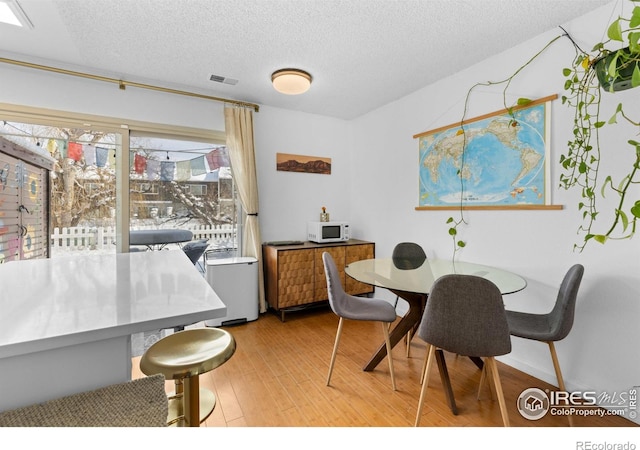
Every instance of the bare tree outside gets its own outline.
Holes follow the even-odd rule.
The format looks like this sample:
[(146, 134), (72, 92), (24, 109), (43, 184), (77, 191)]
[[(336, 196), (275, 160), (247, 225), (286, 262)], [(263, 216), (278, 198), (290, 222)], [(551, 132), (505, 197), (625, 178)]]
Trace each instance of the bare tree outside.
[(47, 146), (56, 161), (52, 175), (50, 213), (52, 228), (59, 228), (76, 226), (84, 221), (111, 218), (116, 204), (115, 174), (113, 169), (87, 164), (86, 159), (75, 160), (66, 156), (63, 145), (57, 142), (81, 142), (91, 145), (96, 145), (106, 139), (105, 133), (86, 133), (82, 130), (72, 129), (53, 129), (58, 135), (53, 139), (49, 139)]

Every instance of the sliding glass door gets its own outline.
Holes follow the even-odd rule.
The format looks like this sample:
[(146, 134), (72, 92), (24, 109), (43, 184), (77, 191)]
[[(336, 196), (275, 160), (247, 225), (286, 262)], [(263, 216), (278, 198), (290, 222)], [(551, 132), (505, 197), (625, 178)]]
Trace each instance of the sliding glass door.
[[(130, 139), (129, 217), (131, 230), (186, 230), (192, 233), (194, 240), (206, 240), (209, 244), (208, 254), (212, 256), (233, 253), (238, 246), (236, 229), (239, 211), (227, 150), (223, 145), (180, 137), (154, 135), (132, 132)], [(172, 242), (171, 233), (161, 233), (160, 236), (167, 236), (167, 242), (164, 248), (179, 247), (181, 242)], [(149, 246), (135, 245), (138, 241), (131, 239), (132, 249), (139, 250)]]
[[(55, 257), (88, 253), (110, 253), (150, 249), (148, 245), (131, 245), (131, 230), (167, 229), (189, 231), (192, 240), (207, 240), (209, 257), (233, 256), (240, 245), (237, 224), (242, 223), (242, 213), (237, 197), (227, 152), (220, 135), (208, 140), (208, 134), (198, 130), (185, 130), (144, 123), (115, 126), (106, 120), (92, 124), (81, 118), (56, 117), (21, 114), (26, 120), (17, 120), (9, 114), (0, 118), (0, 141), (19, 149), (21, 153), (46, 162), (47, 169), (38, 174), (5, 154), (0, 167), (0, 262), (20, 258), (20, 250), (24, 256)], [(25, 203), (18, 198), (18, 187), (31, 203)], [(2, 183), (5, 178), (7, 187), (2, 198)], [(23, 205), (22, 217), (13, 214)], [(179, 248), (173, 244), (163, 248)], [(38, 194), (42, 200), (33, 202)], [(37, 213), (40, 220), (30, 216)]]

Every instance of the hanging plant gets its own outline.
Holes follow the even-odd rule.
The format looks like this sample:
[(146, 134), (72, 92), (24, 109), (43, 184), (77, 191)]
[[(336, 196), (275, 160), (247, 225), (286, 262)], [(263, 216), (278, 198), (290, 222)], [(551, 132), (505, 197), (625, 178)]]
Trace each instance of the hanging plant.
[[(617, 124), (619, 119), (637, 129), (640, 124), (625, 113), (622, 102), (618, 104), (613, 115), (607, 121), (601, 118), (601, 96), (640, 86), (640, 6), (635, 6), (629, 18), (619, 17), (610, 24), (607, 31), (608, 40), (594, 45), (590, 54), (574, 43), (576, 54), (571, 66), (562, 70), (566, 80), (564, 86), (566, 94), (562, 98), (562, 102), (574, 110), (573, 137), (568, 143), (567, 150), (559, 159), (564, 172), (560, 176), (560, 185), (566, 189), (577, 188), (581, 190), (582, 199), (577, 208), (582, 212), (583, 222), (578, 231), (584, 239), (574, 246), (581, 251), (591, 239), (604, 244), (609, 239), (619, 239), (630, 238), (635, 234), (637, 221), (640, 216), (640, 199), (631, 195), (630, 188), (639, 183), (638, 168), (640, 161), (640, 143), (632, 138), (628, 140), (631, 163), (627, 172), (616, 182), (612, 176), (600, 174), (600, 163), (603, 155), (624, 155), (619, 150), (604, 146), (600, 139), (600, 132), (603, 127)], [(611, 222), (603, 233), (594, 231), (599, 212), (596, 201), (612, 193), (618, 198)], [(615, 43), (624, 47), (610, 51), (606, 46)], [(637, 5), (639, 0), (629, 0)]]
[[(573, 110), (572, 138), (568, 141), (566, 151), (559, 157), (562, 171), (559, 185), (565, 189), (580, 189), (582, 199), (577, 205), (582, 214), (583, 223), (577, 228), (582, 240), (573, 247), (581, 252), (590, 240), (604, 243), (609, 239), (626, 239), (634, 236), (640, 213), (640, 199), (637, 193), (632, 194), (631, 189), (640, 183), (640, 140), (628, 139), (629, 163), (627, 172), (617, 181), (610, 175), (600, 175), (601, 148), (600, 131), (603, 127), (617, 124), (619, 120), (634, 128), (633, 135), (638, 134), (640, 122), (627, 115), (621, 102), (608, 120), (601, 119), (601, 94), (612, 95), (617, 92), (640, 86), (640, 5), (640, 0), (629, 0), (634, 6), (630, 17), (618, 17), (608, 27), (606, 41), (595, 43), (590, 53), (582, 50), (562, 27), (563, 34), (554, 38), (510, 76), (501, 81), (477, 83), (467, 92), (460, 132), (465, 133), (463, 125), (472, 91), (478, 86), (503, 85), (503, 102), (510, 115), (514, 107), (526, 105), (532, 100), (524, 98), (517, 99), (516, 105), (508, 106), (506, 102), (508, 88), (515, 77), (557, 40), (563, 37), (570, 39), (576, 52), (571, 65), (562, 71), (565, 79), (562, 103)], [(599, 214), (596, 200), (612, 193), (618, 200), (613, 212), (613, 218), (604, 231), (599, 233), (595, 232), (595, 221)], [(459, 228), (467, 223), (464, 216), (464, 184), (461, 176), (461, 198), (458, 217), (447, 218), (449, 235), (453, 238), (454, 254), (467, 245), (459, 236)], [(617, 159), (621, 153), (616, 149), (607, 148), (607, 156), (613, 153)], [(464, 169), (465, 138), (463, 145), (462, 165), (458, 172), (460, 177)], [(606, 45), (622, 45), (620, 49), (610, 50)]]

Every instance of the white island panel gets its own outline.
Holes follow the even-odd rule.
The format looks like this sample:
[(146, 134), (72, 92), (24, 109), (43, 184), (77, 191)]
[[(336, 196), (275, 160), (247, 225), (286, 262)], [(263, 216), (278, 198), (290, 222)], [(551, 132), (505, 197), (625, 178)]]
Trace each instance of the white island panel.
[(226, 306), (181, 250), (102, 255), (88, 255), (51, 259), (17, 261), (0, 265), (0, 402), (1, 411), (130, 379), (131, 366), (130, 334), (167, 328), (226, 316)]

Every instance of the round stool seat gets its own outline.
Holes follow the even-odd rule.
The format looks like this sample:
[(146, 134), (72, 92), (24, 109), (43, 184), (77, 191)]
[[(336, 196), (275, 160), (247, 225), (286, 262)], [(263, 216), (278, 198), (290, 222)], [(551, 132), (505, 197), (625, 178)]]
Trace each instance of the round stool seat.
[(165, 337), (153, 344), (143, 355), (140, 361), (140, 369), (146, 375), (161, 373), (168, 379), (176, 379), (176, 395), (169, 399), (169, 423), (175, 423), (183, 417), (189, 426), (195, 426), (208, 417), (214, 409), (216, 401), (215, 395), (208, 390), (199, 388), (198, 375), (213, 370), (226, 362), (235, 352), (236, 344), (232, 335), (224, 330), (213, 328), (198, 328), (180, 331)]
[(232, 335), (225, 330), (214, 328), (199, 328), (181, 331), (167, 336), (154, 343), (143, 355), (140, 361), (140, 369), (146, 375), (161, 373), (168, 379), (180, 379), (198, 375), (212, 370), (226, 362), (235, 352), (236, 344)]

